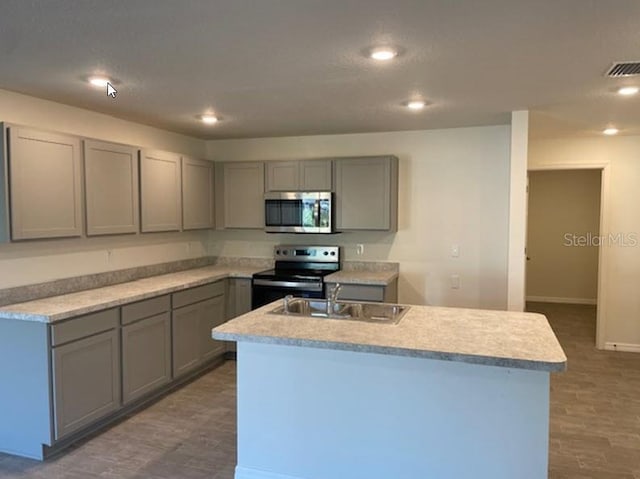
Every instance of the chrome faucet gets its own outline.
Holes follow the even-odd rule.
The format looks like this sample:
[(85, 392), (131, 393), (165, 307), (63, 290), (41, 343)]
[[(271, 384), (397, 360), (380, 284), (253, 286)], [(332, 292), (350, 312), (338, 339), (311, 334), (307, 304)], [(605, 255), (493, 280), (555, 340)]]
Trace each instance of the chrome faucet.
[(284, 313), (288, 313), (290, 312), (289, 309), (290, 302), (294, 299), (293, 295), (286, 295), (283, 301)]
[(326, 313), (329, 315), (333, 314), (335, 308), (335, 304), (338, 300), (338, 297), (341, 287), (340, 283), (336, 283), (334, 287), (328, 292), (326, 306), (327, 304), (327, 309)]

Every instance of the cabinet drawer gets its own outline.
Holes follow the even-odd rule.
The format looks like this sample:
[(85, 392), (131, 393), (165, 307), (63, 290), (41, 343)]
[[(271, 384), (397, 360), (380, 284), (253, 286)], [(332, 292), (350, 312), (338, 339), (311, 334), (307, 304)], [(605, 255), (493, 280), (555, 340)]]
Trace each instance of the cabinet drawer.
[(157, 315), (170, 310), (170, 299), (169, 295), (165, 295), (157, 297), (123, 306), (122, 311), (121, 320), (123, 325), (128, 324), (141, 319)]
[(224, 294), (225, 286), (224, 281), (217, 281), (217, 282), (197, 287), (191, 288), (187, 290), (172, 294), (173, 308), (177, 308), (205, 300), (217, 296)]
[(356, 284), (349, 285), (343, 284), (340, 291), (339, 296), (339, 300), (349, 300), (366, 301), (383, 302), (385, 298), (384, 297), (385, 289), (383, 286), (361, 285), (354, 285)]
[(62, 344), (116, 328), (119, 320), (119, 310), (116, 308), (102, 311), (68, 320), (52, 325), (52, 346), (57, 346)]

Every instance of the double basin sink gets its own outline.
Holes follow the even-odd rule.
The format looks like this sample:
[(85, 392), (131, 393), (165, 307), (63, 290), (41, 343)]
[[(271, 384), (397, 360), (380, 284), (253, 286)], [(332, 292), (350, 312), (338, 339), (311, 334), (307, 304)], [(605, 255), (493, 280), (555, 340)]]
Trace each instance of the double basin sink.
[(388, 324), (397, 324), (408, 310), (410, 306), (382, 303), (330, 301), (323, 299), (290, 298), (285, 298), (282, 304), (269, 312), (273, 314), (302, 317), (311, 317), (361, 321)]

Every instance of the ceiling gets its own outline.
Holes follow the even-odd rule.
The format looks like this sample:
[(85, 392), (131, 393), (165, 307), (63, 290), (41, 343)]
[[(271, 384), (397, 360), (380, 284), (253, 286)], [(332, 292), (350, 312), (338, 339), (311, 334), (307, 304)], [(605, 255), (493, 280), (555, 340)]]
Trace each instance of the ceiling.
[[(0, 21), (0, 87), (207, 139), (428, 129), (508, 123), (511, 110), (531, 109), (533, 136), (595, 135), (611, 122), (619, 126), (624, 134), (640, 134), (640, 95), (623, 99), (614, 93), (620, 85), (640, 84), (640, 77), (610, 80), (603, 75), (614, 61), (640, 61), (640, 0), (482, 0), (205, 0), (3, 0)], [(374, 63), (363, 53), (367, 48), (384, 44), (400, 47), (404, 52), (391, 63)], [(117, 97), (113, 99), (84, 81), (92, 73), (105, 73), (116, 79)], [(401, 103), (415, 97), (425, 97), (431, 104), (421, 112), (408, 111)], [(214, 126), (204, 126), (195, 116), (212, 109), (222, 120)]]

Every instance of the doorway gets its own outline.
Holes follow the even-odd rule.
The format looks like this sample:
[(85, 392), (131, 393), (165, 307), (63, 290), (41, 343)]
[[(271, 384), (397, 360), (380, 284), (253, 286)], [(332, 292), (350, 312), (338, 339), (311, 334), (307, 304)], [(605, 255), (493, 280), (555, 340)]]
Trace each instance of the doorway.
[[(526, 302), (594, 305), (598, 306), (598, 293), (600, 281), (600, 266), (602, 235), (601, 213), (602, 209), (603, 169), (599, 168), (584, 169), (558, 169), (529, 171), (527, 235), (526, 290)], [(597, 320), (597, 330), (601, 326)]]

